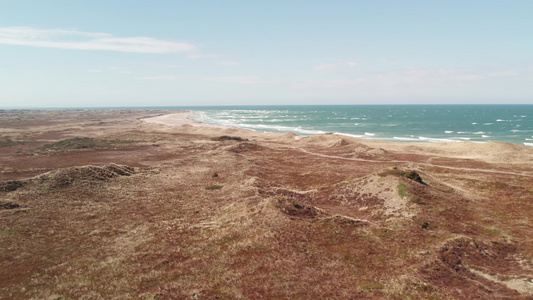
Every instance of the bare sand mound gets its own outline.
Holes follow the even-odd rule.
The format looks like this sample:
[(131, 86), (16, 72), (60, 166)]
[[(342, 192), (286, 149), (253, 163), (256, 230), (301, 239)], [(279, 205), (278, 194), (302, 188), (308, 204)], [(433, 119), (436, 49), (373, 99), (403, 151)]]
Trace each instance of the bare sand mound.
[(334, 204), (339, 208), (343, 207), (347, 214), (373, 219), (387, 219), (401, 217), (412, 217), (415, 213), (417, 209), (413, 205), (417, 198), (418, 189), (430, 188), (425, 183), (410, 178), (401, 174), (409, 174), (412, 172), (402, 172), (398, 170), (377, 173), (353, 180), (344, 182), (321, 189), (309, 196), (319, 203), (326, 204), (330, 207)]
[(384, 149), (380, 148), (373, 148), (362, 145), (358, 146), (353, 149), (353, 156), (356, 157), (360, 158), (379, 159), (386, 159), (390, 157), (390, 152)]
[(330, 149), (331, 154), (339, 155), (345, 157), (351, 157), (365, 159), (380, 160), (389, 159), (391, 155), (390, 151), (384, 149), (378, 145), (368, 145), (362, 140), (355, 138), (332, 134), (319, 134), (301, 139), (303, 142), (310, 146), (317, 147), (315, 148)]
[(297, 140), (301, 140), (302, 138), (302, 136), (300, 136), (292, 132), (286, 132), (288, 133), (284, 133), (281, 137), (282, 139)]
[(252, 151), (259, 151), (269, 149), (255, 142), (251, 142), (247, 139), (239, 136), (232, 136), (224, 135), (212, 138), (210, 139), (213, 141), (222, 143), (222, 145), (229, 145), (222, 148), (223, 150), (236, 153), (240, 153)]
[(341, 136), (335, 134), (328, 133), (324, 134), (318, 134), (303, 138), (302, 141), (311, 144), (316, 144), (321, 146), (330, 147), (334, 147), (343, 146), (356, 143), (356, 140)]

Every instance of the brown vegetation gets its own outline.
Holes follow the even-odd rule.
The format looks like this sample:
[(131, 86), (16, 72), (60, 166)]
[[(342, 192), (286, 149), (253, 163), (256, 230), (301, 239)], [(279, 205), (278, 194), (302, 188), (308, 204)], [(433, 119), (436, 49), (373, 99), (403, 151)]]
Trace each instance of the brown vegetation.
[(164, 112), (133, 110), (107, 111), (5, 111), (0, 116), (0, 156), (0, 299), (417, 299), (531, 299), (533, 295), (533, 178), (533, 148), (498, 143), (494, 145), (402, 144), (364, 141), (328, 134), (304, 138), (291, 134), (270, 134), (195, 125), (166, 126), (139, 121)]

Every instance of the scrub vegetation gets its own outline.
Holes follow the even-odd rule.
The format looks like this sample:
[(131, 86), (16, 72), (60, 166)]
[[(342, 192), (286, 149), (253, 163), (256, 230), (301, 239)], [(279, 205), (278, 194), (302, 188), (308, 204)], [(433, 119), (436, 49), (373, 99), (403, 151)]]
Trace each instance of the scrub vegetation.
[[(141, 122), (142, 118), (161, 115), (162, 111), (123, 110), (117, 111), (53, 111), (3, 112), (0, 117), (3, 127), (0, 140), (14, 139), (22, 143), (4, 146), (0, 154), (0, 299), (421, 299), (470, 299), (473, 295), (485, 299), (531, 299), (533, 292), (531, 277), (533, 266), (533, 203), (533, 148), (513, 148), (513, 156), (499, 157), (506, 145), (467, 145), (460, 154), (444, 152), (435, 144), (399, 144), (352, 139), (331, 134), (303, 138), (292, 135), (238, 131), (239, 139), (234, 138), (236, 129), (202, 126), (167, 127)], [(491, 155), (475, 156), (481, 146), (498, 149)]]

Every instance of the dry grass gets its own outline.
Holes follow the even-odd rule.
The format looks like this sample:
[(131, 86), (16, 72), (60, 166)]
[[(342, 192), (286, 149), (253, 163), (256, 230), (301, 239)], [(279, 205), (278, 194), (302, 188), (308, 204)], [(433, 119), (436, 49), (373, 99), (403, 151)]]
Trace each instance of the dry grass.
[[(261, 137), (244, 131), (238, 133), (244, 140), (214, 141), (219, 136), (235, 136), (232, 130), (189, 127), (170, 128), (140, 123), (138, 119), (156, 113), (137, 111), (108, 113), (73, 111), (59, 114), (57, 120), (35, 112), (2, 114), (5, 136), (25, 135), (24, 144), (8, 145), (0, 155), (1, 174), (0, 195), (0, 298), (13, 299), (327, 299), (469, 299), (472, 294), (484, 298), (527, 299), (532, 296), (529, 284), (533, 268), (533, 226), (529, 221), (533, 215), (531, 169), (521, 168), (522, 174), (509, 175), (507, 166), (486, 168), (486, 163), (470, 162), (471, 169), (465, 171), (463, 161), (434, 158), (435, 154), (415, 155), (365, 146), (350, 139), (325, 135), (302, 141), (286, 135)], [(56, 146), (75, 141), (80, 145), (107, 140), (136, 141), (120, 147), (100, 147)], [(56, 145), (54, 149), (29, 158), (16, 153), (17, 148), (32, 154), (46, 144)], [(406, 175), (415, 170), (425, 184)]]

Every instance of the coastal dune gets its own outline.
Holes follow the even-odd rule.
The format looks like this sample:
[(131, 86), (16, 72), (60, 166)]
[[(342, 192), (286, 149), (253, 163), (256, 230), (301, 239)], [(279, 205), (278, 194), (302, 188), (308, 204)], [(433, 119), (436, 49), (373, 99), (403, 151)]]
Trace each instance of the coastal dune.
[[(528, 147), (523, 145), (500, 142), (475, 143), (466, 141), (462, 142), (389, 142), (374, 140), (368, 140), (345, 136), (330, 134), (319, 134), (308, 137), (304, 137), (292, 134), (293, 139), (302, 143), (310, 143), (326, 147), (331, 144), (342, 143), (341, 141), (350, 141), (350, 143), (357, 143), (369, 147), (386, 149), (392, 151), (399, 151), (407, 153), (420, 153), (433, 154), (445, 157), (481, 160), (496, 163), (524, 164), (529, 167), (533, 167), (533, 147)], [(226, 133), (230, 134), (238, 131), (234, 128), (226, 128), (218, 126), (207, 125), (190, 118), (195, 114), (192, 112), (181, 112), (143, 119), (143, 122), (171, 126), (176, 126), (189, 125), (197, 128), (191, 129), (196, 132), (209, 134), (216, 133)], [(285, 134), (262, 132), (263, 137), (276, 138), (285, 142), (287, 135)], [(240, 129), (239, 133), (244, 136), (259, 137), (259, 132)]]
[(67, 111), (3, 111), (0, 115), (0, 215), (0, 298), (27, 299), (89, 298), (188, 299), (350, 299), (469, 299), (474, 295), (487, 299), (530, 299), (533, 295), (531, 272), (533, 265), (533, 203), (533, 147), (503, 143), (402, 143), (360, 139), (333, 134), (322, 134), (305, 137), (290, 133), (268, 133), (202, 124), (190, 119), (191, 112), (136, 110), (75, 110)]
[(143, 119), (141, 120), (147, 123), (169, 125), (176, 126), (185, 125), (198, 126), (202, 124), (202, 123), (195, 121), (190, 118), (194, 113), (188, 112), (177, 112), (179, 113), (165, 114), (153, 117)]

